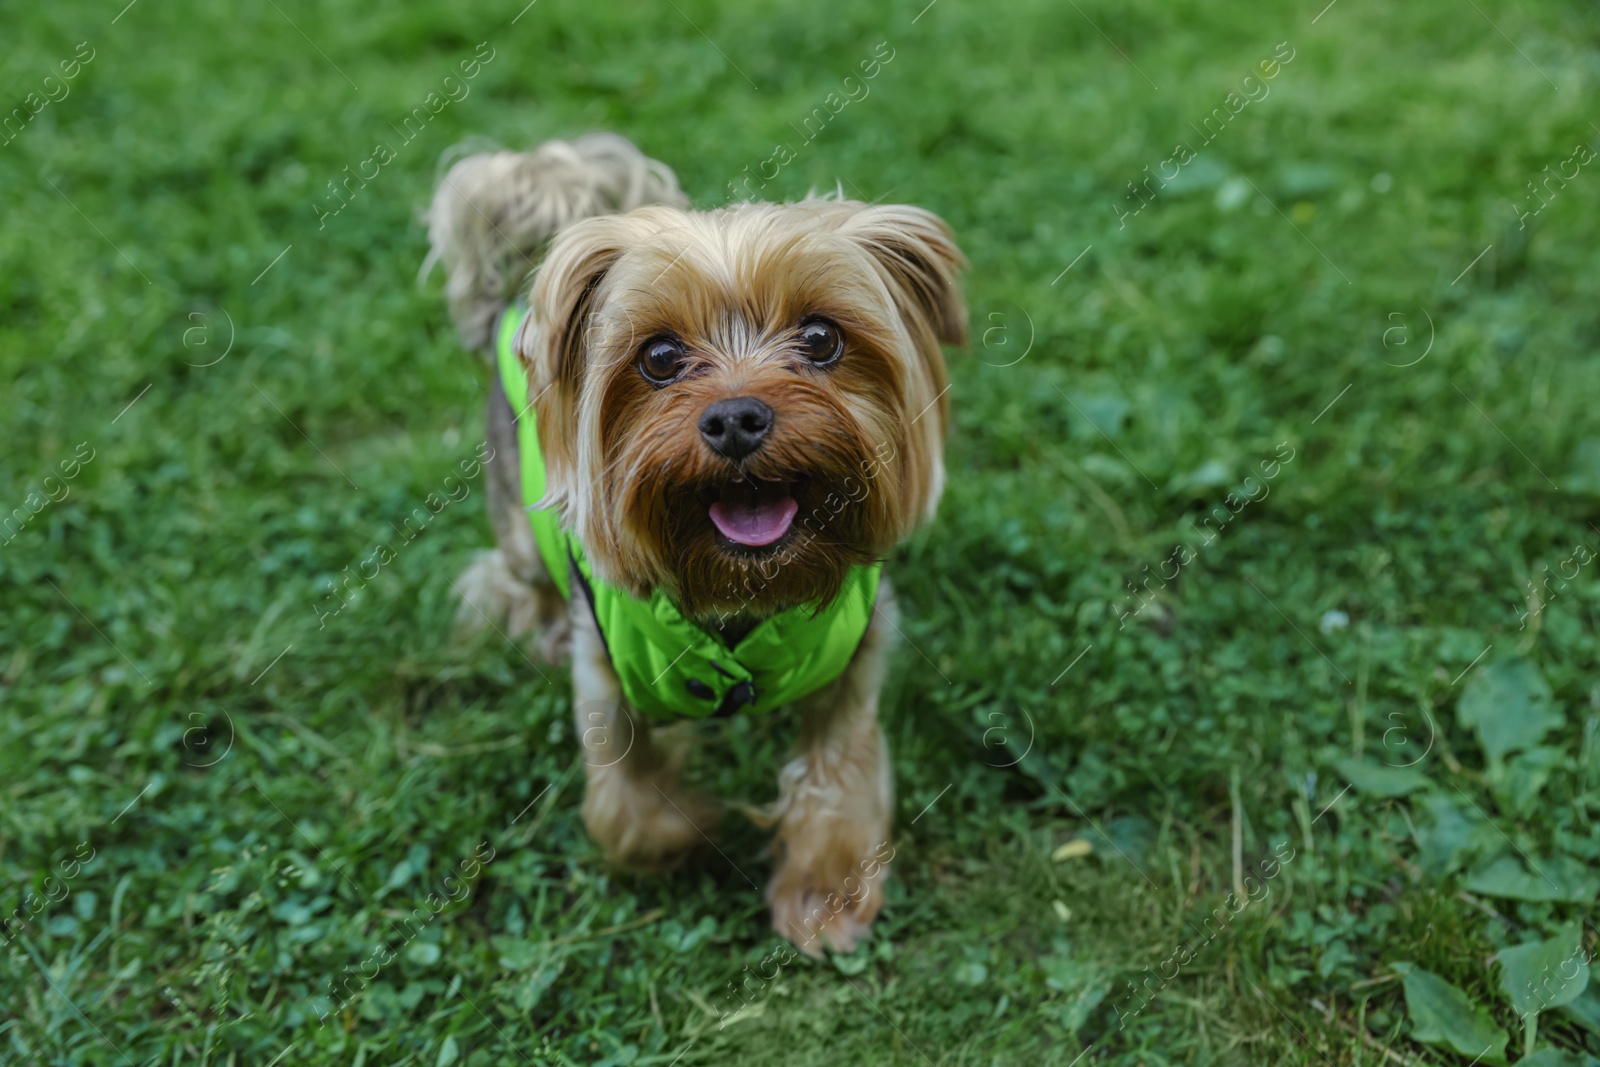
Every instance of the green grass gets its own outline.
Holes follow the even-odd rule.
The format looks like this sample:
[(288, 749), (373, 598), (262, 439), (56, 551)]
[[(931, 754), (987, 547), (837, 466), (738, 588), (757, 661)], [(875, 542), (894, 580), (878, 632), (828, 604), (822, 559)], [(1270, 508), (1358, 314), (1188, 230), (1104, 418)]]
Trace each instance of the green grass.
[[(1490, 893), (1475, 875), (1515, 848), (1550, 870), (1600, 862), (1599, 562), (1586, 564), (1520, 629), (1529, 585), (1600, 539), (1600, 311), (1594, 299), (1600, 173), (1586, 165), (1523, 230), (1529, 182), (1596, 141), (1596, 14), (1556, 3), (1309, 3), (847, 4), (569, 3), (407, 6), (290, 1), (227, 7), (144, 3), (13, 8), (0, 84), (15, 107), (86, 40), (94, 58), (0, 153), (6, 208), (0, 235), (0, 516), (64, 491), (0, 545), (0, 918), (54, 895), (2, 948), (0, 1062), (22, 1064), (1070, 1064), (1222, 1064), (1365, 1064), (1472, 1060), (1415, 1042), (1393, 962), (1413, 962), (1459, 987), (1523, 1048), (1494, 952), (1580, 921), (1592, 950), (1595, 906)], [(418, 289), (422, 206), (446, 148), (474, 135), (517, 144), (612, 128), (671, 164), (701, 207), (788, 142), (796, 153), (762, 195), (795, 198), (813, 187), (925, 205), (950, 220), (969, 256), (973, 351), (952, 357), (951, 483), (939, 519), (892, 562), (907, 634), (884, 704), (899, 790), (895, 871), (874, 941), (852, 959), (784, 965), (732, 1025), (717, 1025), (732, 980), (770, 967), (763, 836), (733, 819), (717, 852), (662, 880), (609, 873), (583, 833), (566, 679), (543, 680), (504, 639), (454, 642), (452, 577), (489, 538), (480, 480), (320, 628), (327, 589), (420, 507), (481, 441), (481, 375), (453, 344), (437, 284)], [(1295, 849), (1250, 905), (1122, 1028), (1113, 1008), (1228, 897), (1235, 827), (1244, 864)], [(791, 722), (722, 725), (698, 772), (729, 797), (767, 798)], [(1203, 148), (1194, 128), (1286, 40), (1294, 59)], [(482, 43), (495, 55), (408, 145), (392, 129)], [(883, 42), (894, 57), (809, 145), (793, 130)], [(1457, 704), (1505, 678), (1524, 683), (1485, 703), (1527, 753), (1491, 760)], [(397, 157), (320, 229), (328, 185), (382, 143)], [(1289, 450), (1267, 487), (1205, 547), (1190, 526)], [(1128, 182), (1155, 173), (1184, 140), (1197, 155), (1120, 228)], [(396, 954), (345, 1010), (317, 998), (386, 942)], [(460, 900), (408, 932), (399, 921), (447, 892), (482, 841), (494, 850)], [(1542, 1013), (1539, 1047), (1600, 1048), (1571, 1010)], [(1130, 595), (1184, 542), (1198, 549), (1136, 619)], [(1512, 661), (1532, 663), (1552, 690), (1550, 729), (1530, 730), (1529, 683)], [(1417, 765), (1379, 780), (1341, 760)], [(1051, 859), (1074, 836), (1094, 843), (1087, 858)]]

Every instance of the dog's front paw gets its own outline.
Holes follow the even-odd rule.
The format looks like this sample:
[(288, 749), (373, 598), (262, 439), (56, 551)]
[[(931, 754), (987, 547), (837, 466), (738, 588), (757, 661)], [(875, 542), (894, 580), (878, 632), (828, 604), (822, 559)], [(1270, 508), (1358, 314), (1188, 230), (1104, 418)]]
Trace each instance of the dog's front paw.
[(564, 663), (571, 657), (571, 629), (566, 616), (560, 616), (540, 630), (532, 645), (532, 651), (537, 659), (552, 665)]
[(856, 840), (855, 835), (841, 835), (837, 839), (817, 841), (815, 831), (807, 849), (795, 850), (793, 840), (785, 842), (786, 852), (768, 885), (766, 897), (771, 909), (774, 930), (808, 955), (820, 959), (824, 945), (839, 953), (849, 953), (866, 936), (881, 907), (889, 863), (880, 855), (885, 845), (874, 851), (862, 851), (845, 842)]
[(646, 774), (634, 777), (615, 769), (591, 776), (581, 812), (590, 837), (603, 849), (609, 861), (619, 866), (644, 873), (662, 873), (678, 866), (694, 848), (711, 839), (722, 814), (720, 807), (702, 796), (681, 791), (672, 775)]
[(508, 637), (517, 637), (532, 630), (538, 620), (538, 606), (534, 590), (514, 575), (501, 549), (479, 552), (453, 584), (463, 600), (457, 611), (455, 626), (459, 633), (474, 633), (487, 627), (502, 628)]
[(517, 577), (502, 549), (481, 552), (456, 580), (455, 587), (462, 600), (456, 615), (455, 626), (458, 634), (470, 635), (491, 627), (513, 640), (528, 634), (528, 648), (537, 660), (550, 664), (564, 663), (570, 653), (570, 629), (564, 605), (551, 587), (531, 585)]

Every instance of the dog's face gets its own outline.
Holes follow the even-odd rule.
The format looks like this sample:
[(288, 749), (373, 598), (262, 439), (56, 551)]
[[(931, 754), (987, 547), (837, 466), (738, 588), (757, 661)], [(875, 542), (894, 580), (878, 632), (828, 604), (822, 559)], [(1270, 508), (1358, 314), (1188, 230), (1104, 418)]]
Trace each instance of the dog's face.
[(639, 596), (661, 586), (694, 618), (732, 612), (759, 615), (836, 596), (850, 567), (880, 558), (935, 509), (942, 487), (946, 376), (939, 344), (964, 342), (965, 315), (954, 274), (964, 262), (945, 224), (923, 209), (813, 199), (796, 205), (743, 204), (704, 214), (657, 206), (583, 221), (559, 235), (538, 274), (518, 350), (528, 366), (547, 471), (547, 506), (559, 507), (601, 576)]

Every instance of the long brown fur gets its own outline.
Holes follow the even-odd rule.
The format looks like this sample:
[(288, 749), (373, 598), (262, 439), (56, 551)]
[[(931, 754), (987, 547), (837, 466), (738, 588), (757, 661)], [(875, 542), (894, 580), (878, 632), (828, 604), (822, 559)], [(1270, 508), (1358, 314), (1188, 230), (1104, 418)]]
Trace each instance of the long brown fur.
[[(603, 644), (580, 596), (559, 617), (551, 583), (516, 513), (528, 505), (555, 508), (602, 578), (641, 597), (662, 589), (690, 616), (733, 634), (780, 610), (834, 599), (852, 566), (880, 560), (935, 511), (942, 489), (948, 382), (940, 345), (965, 343), (965, 313), (956, 277), (965, 261), (945, 223), (923, 209), (815, 197), (787, 205), (742, 203), (711, 211), (687, 211), (670, 170), (615, 137), (461, 161), (447, 176), (430, 211), (431, 260), (445, 263), (456, 322), (470, 344), (485, 345), (517, 260), (543, 257), (528, 293), (531, 310), (515, 343), (527, 372), (546, 469), (546, 498), (522, 501), (506, 410), (491, 409), (491, 431), (498, 441), (489, 500), (500, 548), (480, 558), (466, 577), (464, 618), (519, 611), (547, 653), (571, 640), (575, 714), (589, 781), (582, 814), (589, 832), (613, 861), (649, 870), (669, 866), (713, 830), (718, 808), (678, 784), (682, 745), (626, 706)], [(885, 580), (868, 633), (843, 676), (801, 702), (800, 750), (780, 775), (780, 797), (765, 816), (777, 825), (778, 866), (767, 891), (776, 929), (808, 952), (851, 948), (879, 911), (882, 886), (862, 872), (885, 872), (893, 793), (888, 754), (876, 716), (895, 608)], [(767, 548), (744, 550), (719, 537), (707, 515), (708, 500), (734, 478), (786, 483), (800, 510), (788, 535)], [(708, 446), (697, 426), (708, 406), (731, 397), (757, 397), (774, 413), (761, 448), (735, 464)], [(679, 338), (689, 353), (684, 373), (664, 388), (647, 380), (638, 367), (642, 345), (664, 335)], [(825, 369), (805, 359), (798, 332), (815, 315), (836, 322), (846, 340), (843, 357)]]

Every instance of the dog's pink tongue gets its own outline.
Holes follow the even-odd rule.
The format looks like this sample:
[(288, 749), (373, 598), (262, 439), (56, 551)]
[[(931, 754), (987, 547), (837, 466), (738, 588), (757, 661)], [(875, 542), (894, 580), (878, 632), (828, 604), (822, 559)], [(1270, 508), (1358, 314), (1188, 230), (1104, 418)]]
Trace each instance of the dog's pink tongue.
[(741, 494), (728, 494), (710, 505), (709, 516), (719, 531), (730, 540), (741, 545), (756, 547), (772, 544), (787, 532), (798, 510), (798, 505), (791, 495), (784, 493), (780, 496), (764, 494), (752, 496)]

